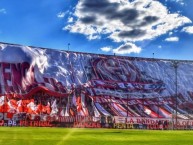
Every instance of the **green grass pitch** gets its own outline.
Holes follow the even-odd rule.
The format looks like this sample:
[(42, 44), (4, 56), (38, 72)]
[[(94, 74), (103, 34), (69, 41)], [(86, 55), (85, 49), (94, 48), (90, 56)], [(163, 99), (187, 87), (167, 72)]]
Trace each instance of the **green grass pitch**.
[(20, 127), (0, 127), (0, 145), (193, 145), (193, 131), (170, 131), (162, 130), (158, 131), (154, 130), (131, 130), (109, 129), (87, 129), (65, 128), (42, 128)]

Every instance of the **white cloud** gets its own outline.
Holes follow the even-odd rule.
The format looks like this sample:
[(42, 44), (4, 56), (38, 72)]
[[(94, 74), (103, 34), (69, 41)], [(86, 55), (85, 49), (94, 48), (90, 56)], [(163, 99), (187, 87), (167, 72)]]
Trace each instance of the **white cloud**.
[(167, 33), (172, 31), (185, 24), (193, 22), (188, 18), (177, 13), (170, 13), (166, 6), (165, 6), (160, 2), (156, 0), (131, 0), (133, 1), (123, 0), (79, 0), (79, 1), (75, 8), (75, 13), (74, 11), (73, 15), (76, 19), (71, 23), (64, 27), (63, 30), (67, 30), (73, 33), (79, 33), (84, 35), (90, 40), (95, 39), (99, 39), (103, 36), (107, 37), (115, 42), (120, 42), (125, 44), (128, 43), (134, 43), (138, 41), (150, 40)]
[(177, 37), (168, 37), (170, 38), (166, 38), (165, 41), (175, 42), (180, 40), (179, 39), (178, 37)]
[(68, 17), (68, 23), (72, 23), (73, 21), (73, 17)]
[(159, 45), (158, 48), (161, 49), (162, 47), (163, 46)]
[(193, 34), (193, 26), (187, 26), (189, 27), (185, 27), (181, 30), (184, 32), (186, 32), (190, 34)]
[(181, 5), (185, 5), (185, 4), (184, 0), (177, 0), (175, 1)]
[(136, 46), (135, 44), (131, 43), (127, 42), (129, 43), (126, 43), (122, 45), (115, 49), (114, 48), (112, 52), (118, 54), (125, 54), (136, 53), (140, 53), (142, 49), (141, 48)]
[(169, 32), (170, 37), (173, 33), (174, 32)]
[(111, 47), (107, 46), (108, 47), (104, 47), (100, 48), (102, 51), (107, 52), (111, 51), (113, 49)]
[(184, 0), (165, 0), (166, 2), (170, 1), (178, 3), (181, 5), (185, 5), (185, 4)]
[(2, 8), (1, 10), (0, 8), (0, 13), (5, 14), (7, 13), (6, 9)]
[(64, 12), (59, 12), (57, 15), (58, 18), (64, 18), (64, 17), (66, 13)]

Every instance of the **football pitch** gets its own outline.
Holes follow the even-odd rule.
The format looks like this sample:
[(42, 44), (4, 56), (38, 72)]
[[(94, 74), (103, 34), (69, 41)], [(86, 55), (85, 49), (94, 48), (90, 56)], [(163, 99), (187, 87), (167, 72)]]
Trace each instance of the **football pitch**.
[(154, 130), (131, 130), (109, 129), (88, 129), (66, 128), (41, 128), (19, 127), (0, 127), (0, 145), (193, 145), (193, 131), (170, 131), (162, 130), (158, 131)]

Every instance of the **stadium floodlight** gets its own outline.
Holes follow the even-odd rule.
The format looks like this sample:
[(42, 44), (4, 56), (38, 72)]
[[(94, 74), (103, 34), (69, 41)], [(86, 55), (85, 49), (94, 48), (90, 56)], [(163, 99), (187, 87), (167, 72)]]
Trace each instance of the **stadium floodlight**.
[(173, 61), (173, 65), (172, 65), (175, 71), (175, 116), (176, 128), (177, 130), (177, 109), (178, 105), (177, 101), (178, 95), (178, 73), (179, 61), (175, 60)]
[(69, 52), (70, 44), (70, 43), (68, 43), (68, 50)]

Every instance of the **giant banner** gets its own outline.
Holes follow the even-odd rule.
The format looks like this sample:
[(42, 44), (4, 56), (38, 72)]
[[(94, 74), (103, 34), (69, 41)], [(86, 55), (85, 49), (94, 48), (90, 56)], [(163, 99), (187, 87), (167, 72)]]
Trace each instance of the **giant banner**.
[[(37, 119), (37, 116), (41, 116), (39, 121), (49, 121), (50, 118), (56, 118), (74, 116), (91, 116), (95, 117), (108, 116), (131, 117), (138, 117), (157, 118), (170, 119), (174, 118), (181, 119), (193, 119), (193, 61), (166, 60), (160, 59), (139, 58), (118, 56), (110, 56), (94, 54), (82, 53), (40, 48), (17, 45), (1, 43), (0, 46), (0, 113), (10, 116), (19, 116), (23, 120), (27, 119), (32, 121)], [(3, 115), (0, 120), (6, 120), (5, 115)]]

